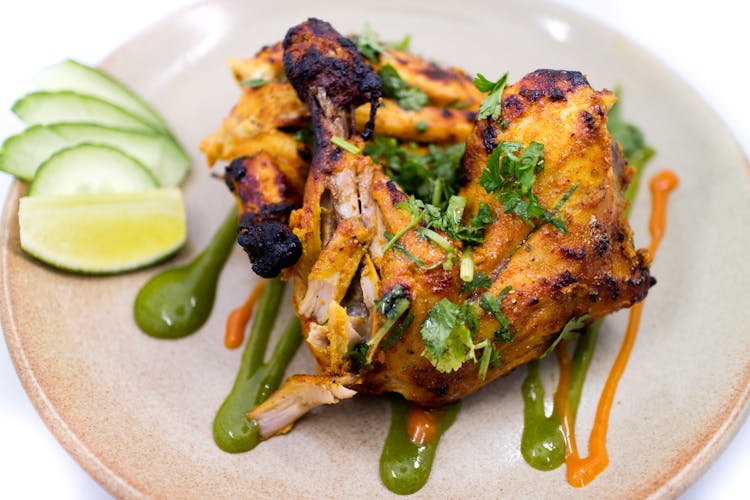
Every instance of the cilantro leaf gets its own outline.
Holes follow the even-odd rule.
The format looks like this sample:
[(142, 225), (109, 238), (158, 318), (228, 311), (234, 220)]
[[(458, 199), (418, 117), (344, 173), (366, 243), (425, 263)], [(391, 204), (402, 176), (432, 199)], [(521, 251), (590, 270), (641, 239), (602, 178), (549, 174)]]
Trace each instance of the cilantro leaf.
[(445, 146), (429, 145), (427, 153), (418, 152), (415, 145), (401, 144), (394, 138), (382, 136), (377, 136), (365, 146), (364, 153), (372, 158), (377, 162), (383, 164), (387, 175), (397, 183), (405, 192), (423, 201), (439, 205), (441, 200), (447, 200), (459, 190), (459, 171), (465, 148), (463, 143)]
[(382, 82), (381, 86), (384, 97), (395, 99), (400, 107), (406, 110), (421, 110), (429, 101), (427, 96), (423, 91), (416, 87), (407, 84), (400, 76), (395, 68), (390, 65), (384, 65), (378, 72)]
[(366, 367), (370, 365), (367, 361), (367, 352), (370, 346), (365, 342), (359, 342), (352, 347), (352, 349), (345, 353), (343, 357), (352, 359), (357, 366), (361, 368)]
[(518, 155), (523, 146), (520, 142), (500, 142), (487, 158), (486, 164), (478, 183), (489, 193), (493, 193), (502, 202), (505, 213), (512, 213), (534, 227), (540, 222), (547, 222), (563, 233), (567, 231), (565, 224), (557, 215), (562, 204), (568, 200), (577, 186), (573, 186), (556, 205), (554, 211), (548, 211), (541, 204), (533, 191), (533, 186), (536, 179), (536, 174), (542, 171), (544, 167), (544, 161), (543, 157), (544, 147), (542, 143), (532, 142)]
[(620, 97), (621, 93), (620, 89), (616, 89), (616, 94), (618, 97), (618, 101), (609, 111), (607, 117), (607, 128), (614, 140), (618, 142), (622, 147), (624, 156), (629, 164), (635, 167), (636, 173), (627, 188), (624, 196), (632, 203), (638, 188), (643, 170), (643, 168), (655, 153), (654, 149), (647, 145), (642, 132), (634, 124), (626, 122), (621, 115), (620, 108), (621, 102)]
[(475, 87), (482, 92), (490, 94), (482, 100), (479, 112), (477, 119), (481, 120), (490, 117), (496, 121), (499, 119), (502, 109), (502, 95), (507, 82), (508, 74), (507, 72), (494, 82), (488, 80), (483, 74), (477, 74), (474, 80)]
[(500, 293), (497, 299), (489, 293), (485, 293), (479, 300), (480, 307), (487, 312), (494, 315), (497, 320), (500, 324), (499, 328), (495, 330), (494, 335), (496, 341), (511, 342), (516, 338), (511, 330), (511, 324), (501, 309), (502, 301), (512, 288), (507, 285)]
[(585, 326), (585, 323), (589, 316), (587, 313), (582, 316), (573, 318), (566, 323), (554, 341), (541, 357), (543, 358), (553, 351), (562, 340), (570, 340), (574, 338), (575, 334)]
[(396, 42), (388, 43), (388, 47), (398, 51), (404, 52), (408, 51), (411, 41), (411, 34), (406, 34), (400, 41)]
[(389, 319), (393, 317), (397, 309), (399, 302), (403, 299), (409, 299), (408, 293), (402, 285), (398, 284), (385, 294), (379, 299), (375, 301), (375, 307), (378, 313)]
[(490, 278), (486, 274), (479, 272), (481, 273), (475, 273), (471, 281), (467, 283), (463, 283), (461, 290), (461, 294), (467, 294), (472, 292), (477, 289), (488, 288), (490, 287), (492, 283)]
[(424, 355), (438, 371), (445, 373), (459, 369), (466, 360), (475, 359), (471, 328), (467, 324), (467, 312), (465, 307), (453, 303), (444, 297), (429, 311), (426, 318), (421, 327), (421, 332), (425, 345)]
[(378, 62), (380, 55), (386, 51), (386, 47), (381, 43), (377, 34), (372, 29), (368, 23), (365, 23), (361, 33), (356, 39), (356, 43), (357, 49), (362, 56), (374, 62)]

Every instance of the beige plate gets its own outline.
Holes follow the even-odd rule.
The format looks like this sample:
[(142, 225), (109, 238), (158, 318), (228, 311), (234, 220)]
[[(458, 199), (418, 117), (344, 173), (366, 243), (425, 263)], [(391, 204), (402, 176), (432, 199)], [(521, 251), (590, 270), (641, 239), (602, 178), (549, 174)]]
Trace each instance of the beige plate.
[[(674, 494), (693, 482), (729, 440), (745, 414), (750, 386), (750, 316), (742, 298), (750, 287), (746, 254), (750, 244), (750, 187), (747, 164), (727, 129), (696, 93), (652, 57), (617, 34), (557, 6), (545, 3), (481, 1), (472, 3), (394, 0), (361, 4), (350, 2), (237, 1), (212, 1), (180, 12), (128, 43), (105, 62), (104, 67), (128, 83), (160, 109), (194, 156), (195, 170), (185, 186), (190, 244), (176, 260), (184, 263), (206, 243), (233, 203), (222, 183), (210, 178), (196, 149), (200, 139), (218, 126), (239, 94), (224, 61), (231, 56), (249, 56), (262, 45), (281, 39), (287, 28), (312, 15), (328, 20), (344, 32), (356, 32), (367, 21), (388, 40), (411, 33), (416, 52), (494, 77), (509, 68), (513, 80), (538, 67), (582, 69), (596, 88), (621, 85), (625, 91), (624, 114), (640, 125), (658, 152), (645, 177), (666, 165), (678, 171), (682, 182), (671, 203), (668, 232), (652, 270), (660, 282), (649, 294), (639, 338), (617, 394), (609, 433), (610, 467), (583, 491), (566, 485), (563, 468), (543, 474), (527, 466), (518, 451), (522, 425), (521, 370), (466, 399), (457, 422), (442, 440), (431, 478), (419, 495), (460, 497), (581, 496), (602, 498)], [(1, 233), (2, 325), (18, 373), (39, 412), (60, 441), (97, 480), (119, 497), (146, 495), (208, 498), (281, 494), (310, 497), (388, 496), (378, 476), (378, 458), (389, 423), (389, 404), (381, 398), (358, 398), (310, 415), (290, 434), (271, 440), (248, 454), (229, 455), (215, 447), (211, 434), (212, 417), (231, 386), (241, 353), (222, 348), (224, 318), (245, 296), (255, 281), (242, 251), (235, 251), (221, 279), (213, 317), (199, 333), (180, 341), (158, 341), (141, 334), (132, 320), (132, 303), (137, 290), (158, 268), (116, 277), (82, 277), (56, 272), (29, 259), (19, 248), (16, 212), (24, 188), (16, 183), (5, 206)], [(579, 435), (587, 436), (600, 389), (622, 337), (626, 313), (608, 319), (585, 388), (579, 416)], [(639, 245), (647, 243), (648, 196), (642, 191), (632, 215)], [(313, 371), (312, 357), (302, 349), (289, 371)], [(550, 388), (554, 369), (543, 378)]]

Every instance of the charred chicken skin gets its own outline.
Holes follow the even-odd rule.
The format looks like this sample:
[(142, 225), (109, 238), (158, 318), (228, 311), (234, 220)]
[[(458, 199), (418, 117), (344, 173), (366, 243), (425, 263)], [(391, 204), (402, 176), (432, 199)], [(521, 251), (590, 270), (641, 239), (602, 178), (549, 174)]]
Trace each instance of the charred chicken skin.
[[(295, 375), (247, 416), (257, 421), (263, 438), (287, 431), (308, 409), (363, 393), (395, 392), (424, 407), (438, 407), (457, 400), (523, 364), (544, 355), (568, 322), (588, 323), (643, 299), (653, 284), (646, 250), (635, 250), (623, 193), (633, 173), (606, 128), (607, 112), (616, 100), (610, 91), (595, 91), (580, 72), (537, 69), (503, 90), (500, 117), (479, 120), (466, 139), (460, 196), (465, 205), (456, 224), (466, 228), (483, 211), (482, 238), (470, 242), (416, 214), (414, 201), (370, 157), (337, 147), (335, 136), (361, 149), (373, 121), (378, 128), (380, 81), (352, 44), (325, 22), (311, 19), (289, 31), (283, 43), (285, 73), (310, 113), (315, 141), (301, 207), (291, 212), (289, 226), (301, 245), (301, 257), (286, 273), (294, 282), (294, 304), (303, 326), (304, 339), (320, 366), (317, 375)], [(522, 218), (498, 193), (488, 189), (485, 175), (492, 156), (513, 144), (509, 159), (535, 144), (543, 147), (543, 163), (537, 166), (532, 195), (545, 210), (546, 217)], [(476, 275), (486, 277), (481, 287), (468, 287), (457, 260), (469, 255)], [(365, 126), (358, 126), (363, 108), (368, 112)]]

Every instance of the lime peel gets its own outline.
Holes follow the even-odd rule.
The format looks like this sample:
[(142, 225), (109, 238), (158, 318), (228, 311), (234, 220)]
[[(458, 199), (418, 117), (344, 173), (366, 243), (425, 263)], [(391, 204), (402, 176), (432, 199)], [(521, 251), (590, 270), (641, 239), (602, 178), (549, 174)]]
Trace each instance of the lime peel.
[(55, 267), (70, 271), (97, 274), (117, 273), (147, 266), (170, 256), (176, 252), (186, 243), (185, 211), (181, 191), (175, 187), (132, 193), (95, 193), (25, 197), (20, 200), (19, 217), (21, 247), (32, 256)]

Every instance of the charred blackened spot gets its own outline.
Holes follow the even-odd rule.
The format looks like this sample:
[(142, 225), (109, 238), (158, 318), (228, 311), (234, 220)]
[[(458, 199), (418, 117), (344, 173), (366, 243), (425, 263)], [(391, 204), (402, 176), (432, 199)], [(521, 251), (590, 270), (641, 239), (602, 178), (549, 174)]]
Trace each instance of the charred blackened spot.
[(584, 124), (587, 129), (595, 129), (597, 126), (597, 119), (592, 114), (585, 110), (582, 110), (581, 115)]
[(537, 305), (540, 301), (538, 297), (533, 297), (529, 300), (528, 305), (531, 306)]
[(601, 257), (607, 252), (610, 246), (610, 240), (608, 235), (605, 231), (596, 236), (594, 244), (597, 255)]
[(446, 383), (434, 383), (426, 387), (428, 391), (434, 394), (438, 397), (444, 397), (448, 392), (450, 386)]
[(521, 115), (524, 111), (525, 107), (518, 96), (514, 94), (512, 94), (505, 97), (502, 102), (502, 117), (507, 120), (511, 121)]
[(416, 69), (416, 72), (421, 73), (427, 77), (431, 80), (436, 81), (441, 81), (445, 82), (450, 81), (454, 81), (458, 79), (458, 75), (455, 73), (448, 70), (442, 68), (434, 64), (430, 63), (425, 66), (426, 67)]
[(555, 277), (552, 287), (557, 290), (564, 288), (573, 284), (577, 282), (577, 279), (567, 270)]
[(540, 89), (526, 88), (522, 87), (519, 91), (519, 95), (523, 97), (528, 101), (532, 103), (538, 101), (544, 97), (544, 91)]
[(304, 147), (300, 147), (298, 148), (297, 149), (297, 153), (298, 157), (304, 161), (309, 163), (312, 159), (312, 155), (310, 150), (308, 148)]
[(655, 277), (651, 276), (650, 275), (649, 282), (649, 288), (652, 287), (657, 284), (657, 281)]
[(391, 202), (394, 205), (406, 201), (407, 198), (405, 193), (391, 180), (386, 182), (386, 187), (388, 191)]
[(565, 100), (565, 95), (560, 89), (554, 88), (550, 91), (550, 99), (553, 101), (558, 101)]
[(583, 260), (586, 256), (586, 252), (584, 248), (577, 248), (577, 249), (566, 247), (561, 247), (561, 253), (566, 257), (572, 259), (579, 260)]
[(247, 172), (244, 163), (249, 157), (245, 156), (243, 157), (238, 157), (225, 167), (225, 173), (224, 180), (230, 191), (234, 191), (235, 185), (241, 181), (245, 176)]
[(593, 107), (593, 109), (594, 113), (601, 118), (605, 117), (605, 113), (602, 107), (598, 104)]
[(342, 154), (342, 150), (337, 147), (333, 147), (328, 150), (328, 161), (332, 163), (336, 163), (340, 158)]
[(465, 117), (467, 121), (472, 122), (476, 121), (478, 114), (477, 112), (473, 111), (466, 111), (465, 113)]
[(599, 292), (591, 292), (589, 296), (590, 301), (593, 303), (599, 302), (601, 299)]
[(453, 116), (453, 112), (449, 109), (445, 108), (441, 110), (441, 114), (443, 118), (447, 119), (451, 119)]
[(245, 250), (251, 262), (253, 271), (263, 278), (271, 278), (277, 276), (283, 269), (292, 265), (298, 260), (302, 253), (302, 246), (297, 236), (293, 234), (289, 227), (276, 221), (263, 220), (258, 222), (254, 214), (244, 214), (241, 219), (238, 231), (238, 244)]
[(497, 132), (494, 126), (491, 126), (488, 122), (485, 126), (481, 127), (481, 131), (483, 143), (486, 151), (489, 155), (497, 146)]
[(597, 285), (598, 283), (600, 289), (600, 293), (606, 292), (611, 300), (617, 300), (620, 295), (620, 289), (619, 284), (616, 278), (611, 274), (607, 273), (597, 280)]

